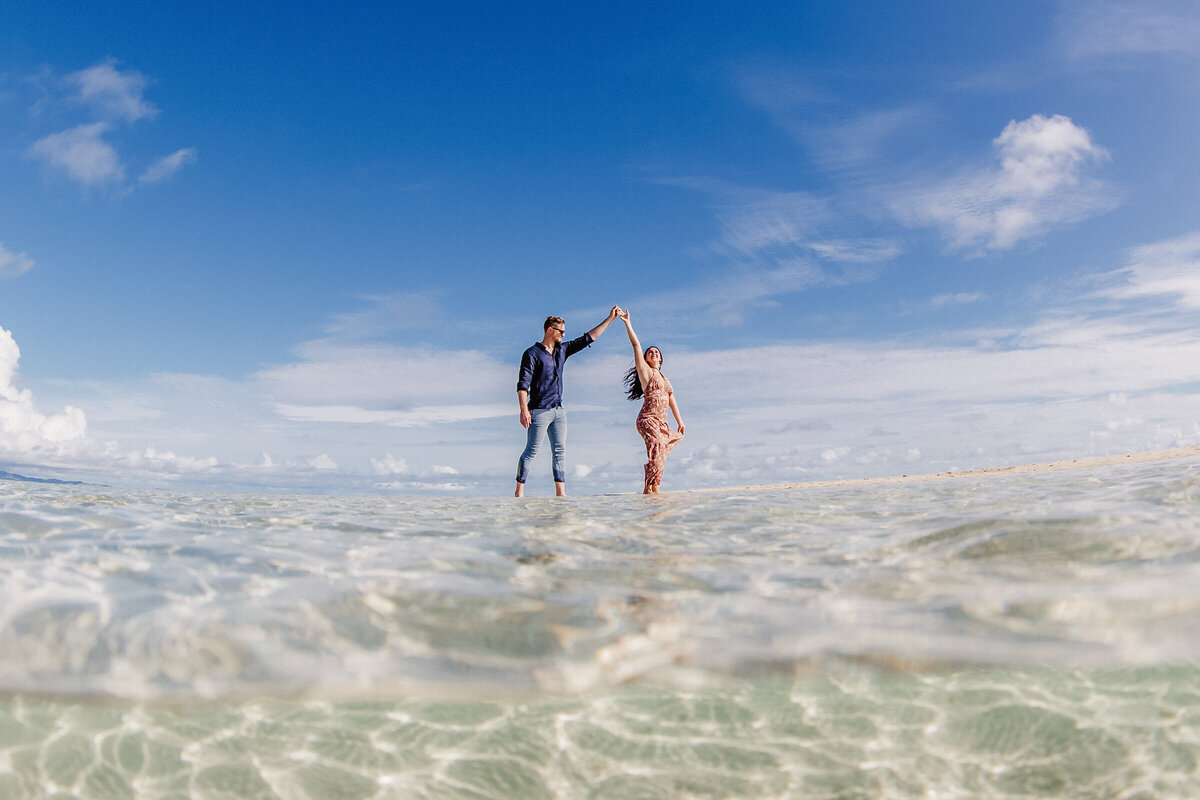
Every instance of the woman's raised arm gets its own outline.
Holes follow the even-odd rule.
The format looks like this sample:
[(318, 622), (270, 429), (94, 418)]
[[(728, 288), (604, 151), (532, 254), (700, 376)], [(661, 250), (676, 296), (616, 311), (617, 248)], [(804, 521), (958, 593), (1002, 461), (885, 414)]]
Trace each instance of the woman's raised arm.
[(649, 379), (651, 369), (645, 360), (641, 345), (632, 324), (628, 310), (623, 310), (618, 316), (624, 322), (634, 354), (635, 365), (643, 390)]

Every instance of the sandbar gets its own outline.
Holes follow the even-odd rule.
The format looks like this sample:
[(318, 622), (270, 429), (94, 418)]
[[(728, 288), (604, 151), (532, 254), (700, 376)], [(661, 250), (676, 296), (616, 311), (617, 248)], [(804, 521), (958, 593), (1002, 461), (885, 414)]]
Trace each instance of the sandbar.
[(1029, 474), (1149, 462), (1200, 456), (1200, 445), (1186, 447), (1103, 456), (1079, 458), (1050, 462), (990, 468), (982, 468), (922, 474), (753, 485), (737, 485), (725, 487), (679, 490), (683, 492), (713, 492), (747, 490), (757, 491), (873, 485), (959, 479), (992, 476)]

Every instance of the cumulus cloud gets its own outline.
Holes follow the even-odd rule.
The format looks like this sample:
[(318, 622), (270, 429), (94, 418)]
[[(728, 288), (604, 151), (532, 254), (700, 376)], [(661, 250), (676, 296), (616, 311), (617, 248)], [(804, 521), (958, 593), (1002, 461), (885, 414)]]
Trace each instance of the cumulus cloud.
[(328, 454), (322, 454), (309, 460), (308, 465), (312, 468), (319, 471), (335, 471), (339, 468), (337, 464)]
[(178, 151), (157, 161), (145, 170), (139, 178), (139, 182), (143, 184), (157, 183), (171, 177), (184, 166), (194, 162), (197, 156), (195, 148), (185, 148)]
[(104, 62), (66, 76), (63, 82), (74, 90), (74, 99), (90, 107), (105, 119), (116, 119), (131, 122), (156, 115), (158, 111), (156, 107), (144, 99), (143, 94), (150, 81), (136, 70), (118, 70), (115, 60), (109, 59)]
[(63, 132), (48, 135), (37, 141), (30, 149), (30, 154), (43, 159), (48, 163), (84, 186), (118, 183), (124, 179), (124, 169), (117, 151), (102, 138), (112, 127), (109, 123), (102, 121), (81, 125)]
[(370, 458), (370, 462), (376, 475), (386, 476), (397, 475), (402, 475), (408, 473), (408, 466), (405, 458), (396, 458), (391, 453), (387, 453), (383, 458), (379, 459)]
[(87, 427), (86, 417), (81, 409), (68, 406), (59, 414), (45, 415), (37, 409), (31, 392), (16, 385), (20, 351), (14, 338), (8, 330), (0, 327), (0, 452), (11, 459), (42, 454), (58, 454), (70, 450), (70, 445), (82, 441)]
[(34, 262), (26, 253), (11, 253), (0, 243), (0, 278), (7, 278), (19, 276), (29, 271), (34, 266)]
[(941, 230), (952, 250), (980, 252), (1009, 249), (1024, 240), (1038, 237), (1054, 227), (1076, 223), (1116, 207), (1116, 197), (1110, 186), (1084, 175), (1085, 166), (1108, 158), (1105, 150), (1093, 142), (1089, 133), (1066, 117), (1035, 115), (1021, 122), (1011, 121), (993, 142), (998, 164), (989, 168), (976, 168), (939, 183), (910, 188), (894, 197), (891, 204), (898, 218), (910, 226), (934, 226)]

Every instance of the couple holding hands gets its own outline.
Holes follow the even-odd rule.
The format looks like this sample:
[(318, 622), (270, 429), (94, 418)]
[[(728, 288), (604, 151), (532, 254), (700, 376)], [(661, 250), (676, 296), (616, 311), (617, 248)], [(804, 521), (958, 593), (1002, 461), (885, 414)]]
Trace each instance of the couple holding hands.
[[(630, 400), (644, 400), (635, 424), (646, 444), (647, 458), (643, 494), (657, 494), (662, 480), (665, 459), (684, 434), (684, 425), (670, 383), (661, 371), (663, 358), (660, 350), (652, 345), (643, 351), (631, 322), (629, 312), (614, 305), (605, 320), (578, 338), (565, 342), (565, 323), (561, 317), (551, 316), (545, 320), (543, 339), (529, 347), (522, 356), (517, 386), (521, 425), (527, 429), (527, 444), (518, 462), (515, 497), (522, 497), (529, 468), (544, 438), (549, 437), (553, 455), (552, 467), (557, 496), (565, 495), (565, 470), (566, 411), (562, 408), (563, 370), (566, 359), (589, 346), (618, 318), (624, 323), (634, 354), (635, 363), (624, 376), (626, 394)], [(673, 415), (679, 430), (671, 430), (667, 418), (668, 408)]]

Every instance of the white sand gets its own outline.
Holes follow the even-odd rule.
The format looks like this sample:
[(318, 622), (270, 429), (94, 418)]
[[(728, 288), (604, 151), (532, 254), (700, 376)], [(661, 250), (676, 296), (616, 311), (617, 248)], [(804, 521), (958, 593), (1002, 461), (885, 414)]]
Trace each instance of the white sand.
[(911, 475), (757, 485), (732, 486), (719, 488), (682, 490), (689, 492), (708, 492), (738, 490), (773, 490), (799, 488), (817, 488), (930, 481), (987, 476), (1027, 474), (1076, 469), (1081, 469), (1200, 456), (1200, 446), (1178, 448), (1098, 457), (1081, 458), (1045, 463)]

